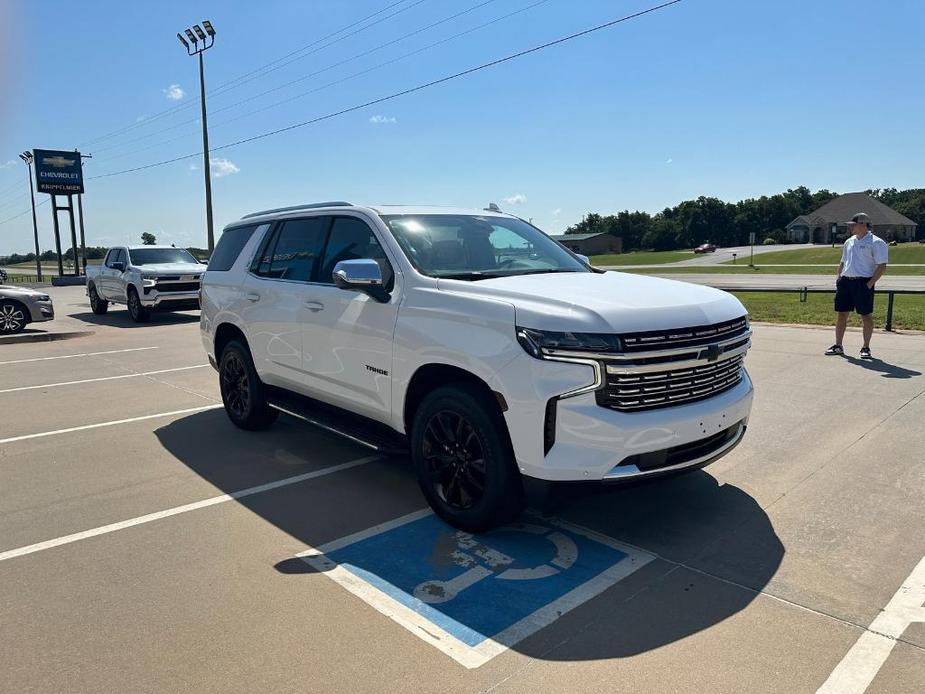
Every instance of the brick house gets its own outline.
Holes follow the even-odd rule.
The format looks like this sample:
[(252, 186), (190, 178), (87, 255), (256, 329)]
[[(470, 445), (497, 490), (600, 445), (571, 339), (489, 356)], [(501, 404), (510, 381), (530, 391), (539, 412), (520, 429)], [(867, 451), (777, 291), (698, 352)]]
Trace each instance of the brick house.
[(792, 243), (807, 243), (830, 244), (848, 237), (847, 223), (856, 213), (863, 212), (870, 215), (873, 233), (887, 241), (911, 241), (915, 239), (917, 223), (863, 192), (857, 192), (839, 196), (811, 213), (799, 216), (786, 226), (787, 240)]
[(574, 252), (587, 256), (622, 253), (622, 239), (606, 232), (599, 233), (555, 235), (551, 237)]

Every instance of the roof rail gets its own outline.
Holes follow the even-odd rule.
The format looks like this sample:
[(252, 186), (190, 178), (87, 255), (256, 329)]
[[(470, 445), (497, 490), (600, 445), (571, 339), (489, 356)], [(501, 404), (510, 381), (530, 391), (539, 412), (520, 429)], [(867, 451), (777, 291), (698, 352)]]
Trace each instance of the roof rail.
[(270, 214), (328, 207), (351, 207), (353, 204), (345, 201), (328, 201), (324, 202), (310, 203), (292, 206), (263, 210), (245, 215), (240, 219), (245, 219)]

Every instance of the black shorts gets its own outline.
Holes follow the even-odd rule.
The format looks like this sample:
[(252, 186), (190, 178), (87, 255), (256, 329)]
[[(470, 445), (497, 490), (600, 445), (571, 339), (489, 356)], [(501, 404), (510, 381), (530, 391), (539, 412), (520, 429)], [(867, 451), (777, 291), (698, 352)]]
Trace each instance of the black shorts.
[(852, 278), (843, 276), (837, 280), (834, 307), (836, 312), (849, 312), (853, 310), (860, 315), (867, 315), (873, 313), (874, 299), (874, 289), (866, 287), (871, 278)]

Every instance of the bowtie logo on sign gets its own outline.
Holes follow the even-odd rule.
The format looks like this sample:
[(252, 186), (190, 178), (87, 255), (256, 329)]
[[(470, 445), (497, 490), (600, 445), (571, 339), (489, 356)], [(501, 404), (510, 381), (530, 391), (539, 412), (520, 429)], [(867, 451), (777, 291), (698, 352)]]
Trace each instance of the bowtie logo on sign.
[(484, 579), (494, 576), (500, 580), (531, 580), (547, 578), (571, 567), (577, 559), (578, 550), (574, 541), (562, 533), (542, 526), (524, 523), (508, 526), (509, 530), (544, 536), (554, 545), (556, 554), (550, 562), (527, 568), (507, 568), (515, 563), (515, 559), (480, 542), (468, 533), (458, 531), (455, 535), (458, 548), (451, 556), (456, 565), (468, 570), (448, 581), (432, 580), (419, 584), (414, 591), (414, 597), (428, 604), (438, 604), (454, 599), (460, 592)]

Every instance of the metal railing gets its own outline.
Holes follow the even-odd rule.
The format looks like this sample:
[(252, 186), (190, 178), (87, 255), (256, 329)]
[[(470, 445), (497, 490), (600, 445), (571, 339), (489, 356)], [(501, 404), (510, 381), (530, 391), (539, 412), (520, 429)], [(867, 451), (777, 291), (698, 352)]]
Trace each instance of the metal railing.
[[(836, 289), (802, 287), (796, 288), (738, 287), (718, 286), (716, 287), (732, 293), (789, 293), (798, 292), (800, 296), (800, 303), (806, 303), (809, 294), (834, 294)], [(893, 331), (893, 319), (895, 295), (925, 295), (925, 290), (895, 289), (877, 290), (876, 295), (887, 295), (887, 314), (884, 327), (885, 331)]]

